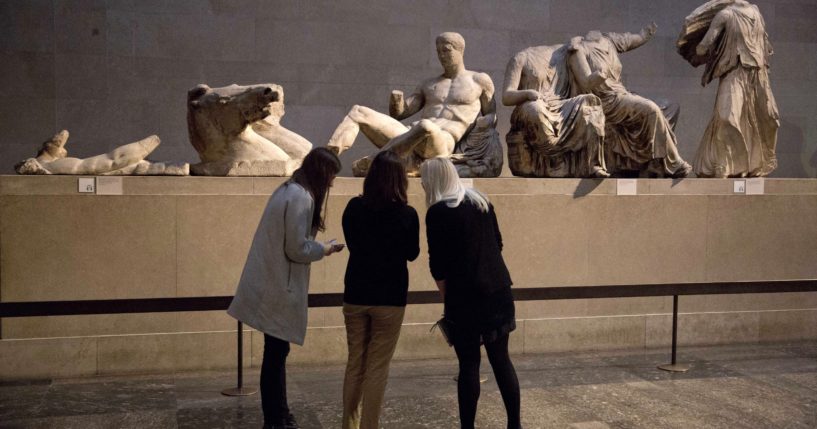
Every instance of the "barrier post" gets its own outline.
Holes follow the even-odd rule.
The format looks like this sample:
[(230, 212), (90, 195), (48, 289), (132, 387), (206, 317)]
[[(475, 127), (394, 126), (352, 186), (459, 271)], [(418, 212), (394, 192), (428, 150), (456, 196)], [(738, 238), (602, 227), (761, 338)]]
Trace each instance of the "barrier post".
[(227, 396), (248, 396), (256, 393), (258, 389), (243, 387), (243, 324), (238, 320), (237, 345), (237, 387), (225, 389), (221, 393)]
[(671, 372), (685, 372), (689, 370), (689, 365), (677, 364), (676, 360), (677, 344), (677, 330), (678, 308), (678, 295), (673, 295), (673, 307), (672, 330), (671, 363), (657, 366), (659, 369)]

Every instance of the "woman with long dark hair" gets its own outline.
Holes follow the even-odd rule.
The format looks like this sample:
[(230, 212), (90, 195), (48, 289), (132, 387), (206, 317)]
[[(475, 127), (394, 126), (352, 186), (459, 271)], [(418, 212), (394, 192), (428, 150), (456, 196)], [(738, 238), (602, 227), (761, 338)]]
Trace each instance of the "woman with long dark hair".
[(264, 353), (260, 377), (260, 387), (265, 429), (290, 429), (299, 427), (289, 409), (286, 394), (286, 373), (285, 366), (291, 342), (303, 346), (307, 323), (310, 264), (342, 249), (343, 245), (331, 240), (324, 242), (315, 241), (316, 232), (325, 230), (324, 217), (328, 191), (341, 166), (339, 159), (333, 152), (321, 147), (311, 150), (290, 179), (275, 190), (267, 204), (254, 237), (235, 296), (228, 310), (231, 316), (264, 333)]
[(480, 392), (479, 371), (481, 357), (480, 346), (484, 345), (506, 409), (508, 429), (520, 429), (520, 390), (516, 373), (508, 353), (509, 334), (515, 329), (515, 309), (510, 287), (512, 282), (502, 256), (502, 240), (494, 210), (486, 196), (472, 188), (465, 188), (461, 183), (455, 167), (448, 159), (434, 158), (424, 162), (420, 170), (428, 208), (426, 220), (430, 270), (444, 299), (445, 318), (452, 327), (450, 340), (453, 344), (459, 363), (458, 396), (460, 421), (462, 429), (473, 429)]
[(407, 182), (405, 166), (399, 156), (390, 151), (382, 151), (375, 157), (364, 181), (363, 194), (350, 200), (343, 214), (343, 230), (350, 254), (345, 277), (344, 304), (343, 311), (347, 333), (348, 357), (343, 390), (343, 429), (377, 429), (388, 376), (389, 365), (395, 349), (404, 315), (407, 297), (408, 283), (407, 261), (412, 261), (419, 255), (419, 222), (417, 213), (407, 202)]

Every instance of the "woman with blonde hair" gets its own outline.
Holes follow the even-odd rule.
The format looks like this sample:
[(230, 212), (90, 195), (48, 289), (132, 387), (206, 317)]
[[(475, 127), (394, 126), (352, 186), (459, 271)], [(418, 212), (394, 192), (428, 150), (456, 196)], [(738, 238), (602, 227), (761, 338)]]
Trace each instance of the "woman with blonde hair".
[(453, 344), (459, 363), (458, 390), (459, 413), (462, 429), (473, 429), (480, 389), (479, 374), (480, 346), (484, 345), (506, 409), (509, 429), (520, 429), (520, 391), (516, 373), (508, 353), (509, 333), (515, 329), (515, 309), (510, 287), (512, 282), (501, 254), (502, 240), (493, 206), (485, 195), (472, 188), (465, 188), (460, 181), (455, 166), (446, 158), (433, 158), (423, 163), (420, 170), (428, 208), (426, 222), (430, 269), (444, 300), (445, 318), (452, 327), (450, 340)]

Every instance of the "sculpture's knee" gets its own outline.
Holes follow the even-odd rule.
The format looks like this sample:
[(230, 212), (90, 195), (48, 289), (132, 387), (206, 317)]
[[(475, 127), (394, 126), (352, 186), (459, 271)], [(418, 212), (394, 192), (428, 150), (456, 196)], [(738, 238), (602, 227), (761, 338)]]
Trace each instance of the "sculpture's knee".
[(368, 108), (364, 106), (357, 105), (353, 105), (349, 112), (347, 116), (351, 117), (353, 119), (357, 120), (361, 119), (366, 116)]
[(586, 94), (585, 97), (585, 102), (590, 105), (595, 106), (600, 106), (603, 104), (602, 103), (601, 99), (597, 96), (593, 94)]
[(429, 135), (435, 132), (439, 128), (433, 121), (426, 119), (421, 119), (416, 126), (420, 128), (424, 134)]

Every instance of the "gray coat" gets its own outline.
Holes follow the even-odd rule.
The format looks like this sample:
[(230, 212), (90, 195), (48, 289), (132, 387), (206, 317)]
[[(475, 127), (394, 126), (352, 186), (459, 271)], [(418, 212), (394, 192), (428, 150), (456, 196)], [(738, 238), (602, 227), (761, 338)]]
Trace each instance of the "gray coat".
[(295, 182), (287, 182), (279, 187), (269, 199), (256, 232), (233, 300), (227, 311), (234, 318), (268, 335), (303, 346), (307, 326), (308, 290), (311, 262), (322, 259), (324, 255), (323, 245), (314, 240), (315, 232), (311, 227), (314, 205), (311, 194)]

